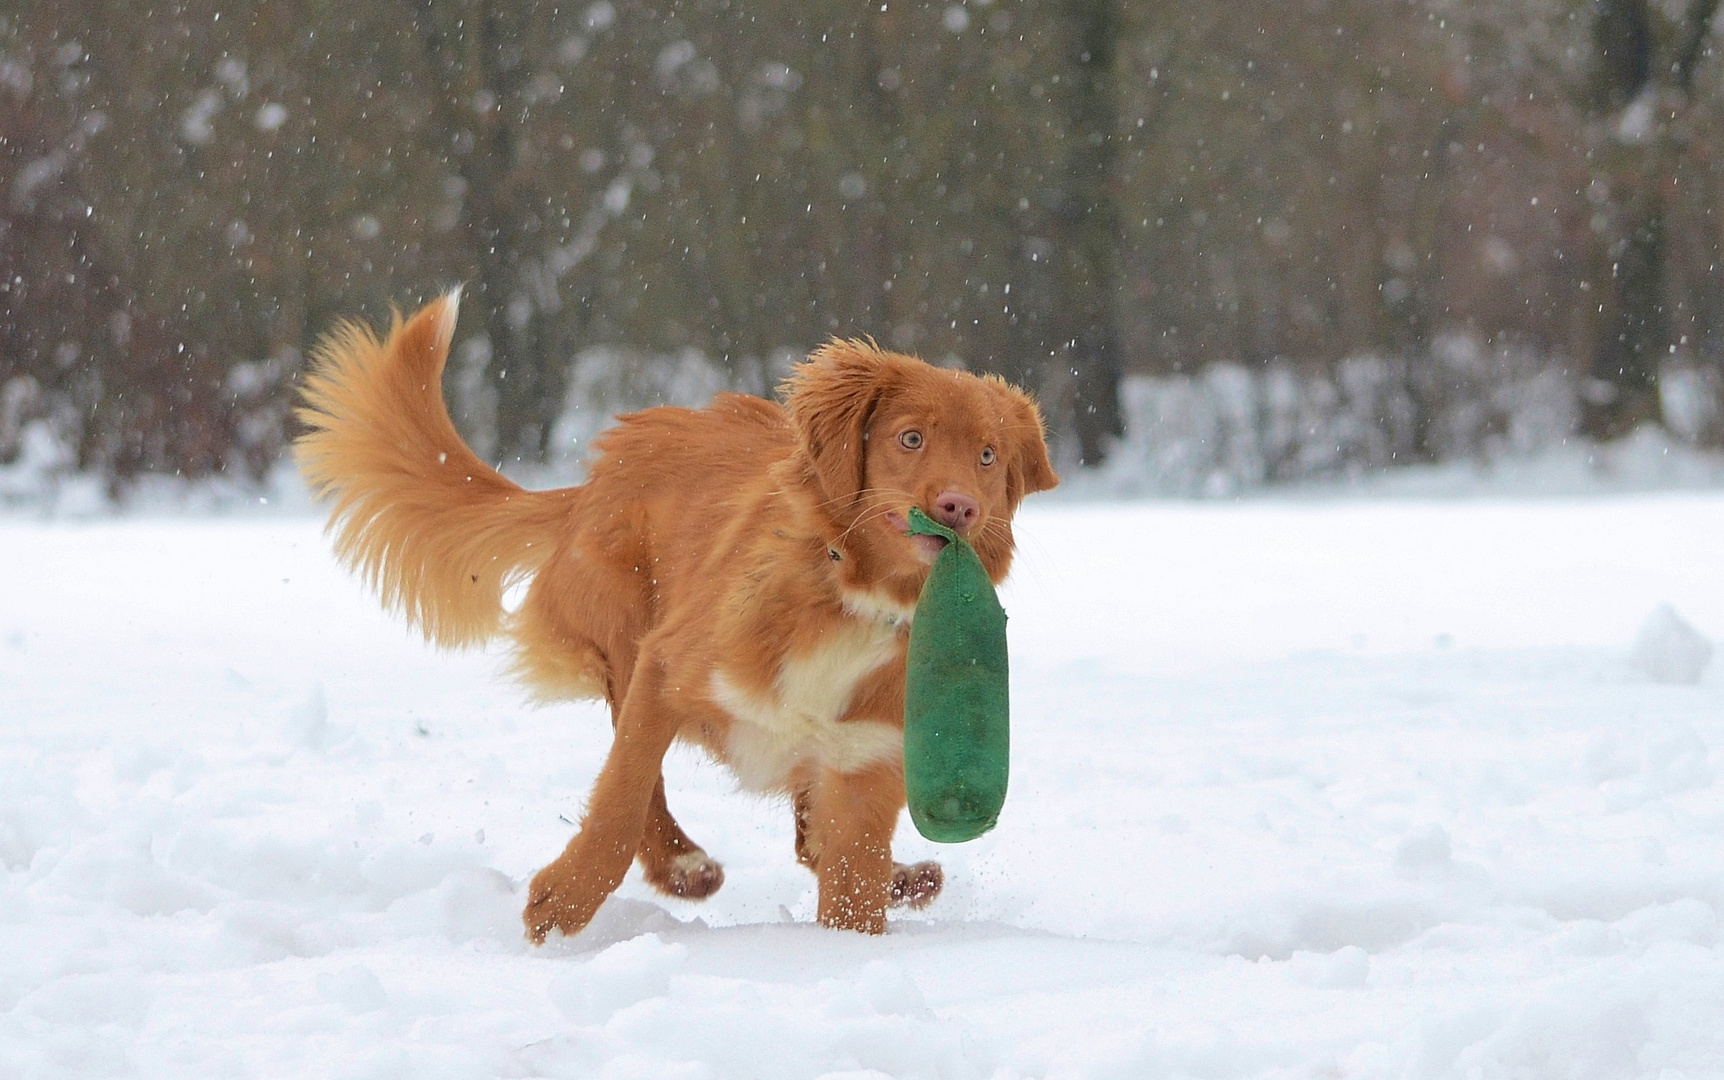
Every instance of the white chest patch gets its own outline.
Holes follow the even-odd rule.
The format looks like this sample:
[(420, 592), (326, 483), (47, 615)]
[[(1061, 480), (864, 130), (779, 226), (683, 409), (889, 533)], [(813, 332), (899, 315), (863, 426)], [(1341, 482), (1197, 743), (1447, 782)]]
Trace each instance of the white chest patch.
[(883, 622), (893, 626), (905, 626), (911, 623), (915, 609), (914, 605), (905, 606), (884, 592), (845, 591), (841, 600), (846, 611), (862, 619)]
[(792, 654), (782, 666), (771, 694), (755, 694), (737, 687), (720, 668), (713, 673), (712, 697), (733, 719), (727, 749), (728, 762), (745, 788), (762, 792), (780, 788), (796, 766), (811, 765), (848, 773), (902, 755), (903, 735), (899, 725), (866, 720), (840, 721), (860, 680), (893, 658), (900, 646), (897, 630), (877, 620), (849, 619), (813, 647)]

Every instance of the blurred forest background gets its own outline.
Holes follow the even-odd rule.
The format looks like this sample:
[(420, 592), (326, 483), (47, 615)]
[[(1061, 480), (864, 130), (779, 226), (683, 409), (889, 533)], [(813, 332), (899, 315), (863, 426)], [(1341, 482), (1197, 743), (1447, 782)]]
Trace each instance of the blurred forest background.
[(486, 456), (524, 469), (573, 461), (609, 412), (659, 401), (694, 402), (721, 386), (769, 394), (789, 363), (829, 335), (868, 335), (933, 361), (1001, 372), (1041, 396), (1066, 466), (1123, 456), (1169, 490), (1256, 483), (1620, 437), (1645, 424), (1702, 446), (1724, 442), (1720, 194), (1724, 192), (1724, 61), (1714, 56), (1716, 0), (962, 0), (580, 0), (0, 1), (0, 462), (99, 475), (118, 487), (145, 473), (262, 478), (292, 439), (295, 384), (316, 335), (347, 315), (378, 321), (457, 282), (468, 289), (447, 389), (461, 425)]

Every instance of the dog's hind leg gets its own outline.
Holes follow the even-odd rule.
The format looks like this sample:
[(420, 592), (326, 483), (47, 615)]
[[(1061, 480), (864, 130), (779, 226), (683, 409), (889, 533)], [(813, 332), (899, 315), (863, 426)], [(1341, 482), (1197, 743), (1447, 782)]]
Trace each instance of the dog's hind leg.
[(523, 917), (530, 939), (541, 943), (553, 928), (572, 935), (585, 927), (604, 900), (617, 888), (642, 845), (664, 757), (683, 719), (668, 697), (663, 666), (644, 651), (618, 719), (611, 749), (592, 789), (580, 830), (570, 841), (562, 854), (533, 877)]
[[(702, 852), (680, 832), (663, 801), (662, 763), (672, 741), (685, 725), (711, 724), (723, 718), (710, 703), (683, 691), (651, 644), (642, 647), (616, 722), (611, 749), (592, 789), (580, 830), (558, 858), (533, 877), (523, 918), (531, 939), (540, 943), (553, 928), (572, 935), (585, 927), (606, 897), (619, 886), (631, 864), (651, 837), (655, 853), (670, 850), (670, 837), (680, 838), (685, 868)], [(708, 893), (722, 881), (722, 872), (714, 862)]]
[(801, 787), (796, 792), (793, 799), (793, 807), (795, 831), (795, 850), (797, 861), (812, 871), (816, 869), (817, 853), (812, 845), (811, 826), (811, 819), (813, 812), (813, 798), (811, 790), (807, 787)]
[(914, 909), (924, 908), (935, 900), (943, 888), (943, 871), (941, 865), (934, 861), (921, 861), (914, 864), (894, 863), (890, 890), (892, 907), (906, 906)]
[(662, 771), (653, 792), (645, 830), (637, 857), (647, 882), (663, 894), (693, 900), (703, 899), (715, 893), (724, 883), (723, 866), (687, 837), (668, 809)]
[[(563, 553), (549, 562), (515, 617), (513, 628), (518, 644), (515, 672), (543, 700), (604, 696), (609, 706), (615, 731), (627, 695), (642, 627), (629, 616), (650, 607), (650, 597), (640, 591), (636, 576), (606, 573), (601, 560)], [(696, 901), (715, 893), (723, 882), (723, 867), (686, 836), (668, 809), (661, 772), (655, 784), (638, 855), (647, 882), (662, 893)]]
[[(662, 894), (690, 900), (702, 900), (717, 892), (724, 882), (723, 866), (686, 835), (668, 807), (661, 765), (648, 809), (645, 828), (636, 857), (649, 884)], [(614, 730), (620, 721), (622, 700), (628, 692), (628, 671), (632, 671), (634, 651), (626, 646), (618, 646), (617, 652), (629, 664), (621, 676), (616, 678), (610, 695)]]

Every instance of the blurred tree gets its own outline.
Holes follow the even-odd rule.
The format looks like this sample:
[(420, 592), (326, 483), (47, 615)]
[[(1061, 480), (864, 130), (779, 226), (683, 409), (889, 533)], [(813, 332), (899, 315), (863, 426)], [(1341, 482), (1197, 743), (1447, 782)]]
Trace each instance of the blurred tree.
[(1583, 390), (1582, 429), (1593, 438), (1615, 438), (1644, 422), (1661, 422), (1662, 411), (1657, 382), (1659, 365), (1676, 347), (1667, 276), (1670, 208), (1693, 134), (1684, 120), (1691, 101), (1696, 70), (1705, 55), (1718, 0), (1687, 0), (1662, 17), (1644, 0), (1599, 0), (1592, 26), (1594, 52), (1592, 104), (1601, 121), (1594, 125), (1593, 149), (1599, 174), (1593, 181), (1599, 200), (1610, 208), (1605, 218), (1608, 272), (1599, 276), (1609, 287), (1589, 381)]
[[(5, 317), (0, 322), (0, 381), (52, 422), (83, 468), (115, 478), (146, 472), (205, 474), (233, 465), (241, 471), (259, 469), (278, 452), (280, 440), (246, 422), (253, 408), (271, 409), (264, 386), (230, 386), (224, 353), (240, 340), (250, 344), (260, 323), (201, 317), (215, 309), (246, 305), (223, 239), (226, 225), (193, 192), (224, 165), (201, 152), (218, 113), (244, 79), (243, 69), (213, 63), (209, 24), (181, 36), (124, 6), (90, 1), (0, 16), (10, 102), (0, 113), (0, 145), (6, 164), (7, 218), (0, 230), (0, 273), (5, 274)], [(156, 111), (177, 98), (188, 101), (180, 126), (163, 129)], [(213, 77), (202, 89), (184, 86), (181, 66), (190, 57)], [(139, 137), (134, 121), (142, 112), (155, 138)]]
[(1122, 239), (1118, 201), (1117, 144), (1120, 137), (1117, 46), (1122, 21), (1116, 0), (1064, 0), (1061, 80), (1068, 84), (1062, 127), (1066, 144), (1063, 182), (1053, 195), (1054, 261), (1058, 277), (1056, 326), (1062, 330), (1048, 357), (1059, 376), (1070, 372), (1070, 427), (1077, 439), (1080, 463), (1095, 465), (1105, 458), (1110, 440), (1124, 434), (1119, 401), (1121, 366), (1116, 309), (1118, 289), (1118, 252)]
[[(19, 452), (24, 424), (41, 420), (94, 472), (259, 475), (281, 456), (304, 346), (331, 322), (464, 281), (470, 297), (447, 387), (465, 432), (492, 459), (536, 461), (552, 451), (553, 423), (592, 379), (709, 359), (717, 382), (768, 394), (789, 362), (828, 335), (867, 334), (936, 362), (999, 372), (1038, 391), (1066, 460), (1099, 461), (1119, 430), (1122, 375), (1247, 371), (1239, 407), (1262, 424), (1288, 414), (1274, 387), (1318, 386), (1307, 405), (1376, 425), (1343, 441), (1394, 461), (1474, 453), (1504, 409), (1480, 404), (1510, 354), (1561, 372), (1595, 438), (1659, 419), (1659, 365), (1700, 365), (1724, 386), (1724, 289), (1720, 289), (1724, 64), (1707, 63), (1717, 0), (1249, 0), (1227, 5), (1014, 0), (852, 4), (846, 0), (450, 0), (289, 0), (236, 7), (212, 0), (147, 7), (106, 0), (0, 0), (0, 463)], [(1292, 438), (1264, 436), (1270, 478), (1310, 467)]]
[(568, 343), (579, 334), (584, 308), (578, 309), (575, 328), (558, 327), (558, 316), (566, 315), (554, 271), (547, 268), (543, 238), (554, 233), (541, 216), (555, 200), (545, 189), (555, 180), (530, 118), (545, 88), (534, 84), (539, 48), (550, 28), (534, 0), (412, 0), (412, 28), (423, 46), (435, 89), (433, 139), (441, 141), (462, 195), (459, 214), (475, 272), (469, 296), (483, 316), (484, 374), (496, 402), (478, 438), (497, 458), (542, 461), (554, 421), (562, 410)]

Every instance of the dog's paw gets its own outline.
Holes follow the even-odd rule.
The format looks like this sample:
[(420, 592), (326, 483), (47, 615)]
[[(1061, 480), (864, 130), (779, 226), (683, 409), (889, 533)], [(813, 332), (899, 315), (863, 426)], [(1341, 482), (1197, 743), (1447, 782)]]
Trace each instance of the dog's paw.
[(943, 887), (943, 870), (937, 862), (923, 861), (912, 865), (895, 864), (890, 886), (891, 905), (895, 907), (906, 906), (916, 910), (925, 907), (938, 896)]
[(571, 936), (584, 929), (605, 899), (616, 886), (616, 882), (597, 882), (569, 871), (570, 860), (565, 856), (537, 873), (528, 887), (528, 900), (522, 916), (528, 938), (535, 944), (542, 944), (553, 930)]
[(668, 862), (659, 873), (647, 873), (649, 884), (666, 895), (692, 900), (704, 899), (717, 892), (724, 882), (723, 866), (703, 851), (697, 849), (682, 853)]
[(551, 931), (556, 930), (568, 934), (576, 933), (584, 924), (573, 917), (571, 906), (561, 890), (536, 880), (530, 886), (528, 901), (522, 916), (528, 938), (534, 945), (542, 945)]

